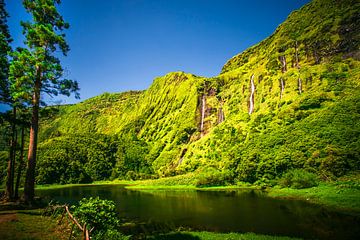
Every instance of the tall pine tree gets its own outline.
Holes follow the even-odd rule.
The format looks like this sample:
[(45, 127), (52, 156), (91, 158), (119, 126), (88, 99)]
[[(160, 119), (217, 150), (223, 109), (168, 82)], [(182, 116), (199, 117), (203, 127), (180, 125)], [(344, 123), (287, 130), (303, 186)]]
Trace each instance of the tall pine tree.
[(10, 94), (8, 74), (9, 68), (9, 55), (11, 51), (10, 44), (12, 40), (9, 31), (7, 23), (7, 19), (9, 16), (5, 8), (5, 4), (4, 0), (0, 0), (0, 103), (2, 103), (13, 107), (12, 114), (8, 120), (11, 124), (11, 140), (9, 152), (9, 158), (8, 162), (6, 184), (5, 195), (7, 199), (12, 199), (14, 192), (14, 180), (15, 158), (15, 151), (16, 142), (15, 138), (16, 132), (16, 127), (15, 123), (16, 115), (16, 109), (13, 102)]
[(63, 31), (69, 27), (69, 24), (65, 22), (57, 10), (56, 6), (62, 2), (59, 0), (24, 0), (23, 4), (28, 13), (32, 15), (32, 22), (21, 22), (26, 39), (25, 43), (28, 48), (17, 52), (16, 59), (17, 63), (14, 62), (13, 75), (11, 78), (11, 88), (14, 99), (26, 99), (31, 98), (32, 117), (31, 118), (30, 135), (28, 155), (28, 162), (24, 190), (24, 201), (31, 202), (34, 198), (35, 174), (39, 119), (39, 110), (42, 93), (46, 93), (52, 96), (60, 94), (69, 96), (72, 92), (78, 98), (78, 82), (63, 78), (63, 70), (60, 61), (56, 55), (57, 52), (61, 52), (65, 57), (69, 49)]
[(10, 104), (10, 98), (8, 77), (9, 61), (8, 55), (11, 50), (10, 44), (12, 40), (9, 31), (7, 23), (7, 19), (9, 16), (5, 9), (5, 5), (4, 0), (0, 0), (0, 103)]

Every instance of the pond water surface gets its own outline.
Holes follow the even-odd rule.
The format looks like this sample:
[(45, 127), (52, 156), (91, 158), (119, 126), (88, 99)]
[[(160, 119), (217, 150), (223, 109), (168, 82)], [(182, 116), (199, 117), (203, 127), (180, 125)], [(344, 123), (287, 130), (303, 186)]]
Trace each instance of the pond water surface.
[(133, 221), (140, 223), (171, 226), (175, 228), (182, 227), (197, 230), (203, 230), (221, 232), (252, 232), (260, 234), (293, 236), (309, 239), (359, 239), (360, 233), (360, 218), (342, 213), (333, 211), (302, 201), (275, 199), (267, 197), (262, 191), (245, 190), (207, 191), (191, 190), (187, 191), (177, 190), (165, 190), (147, 191), (129, 190), (120, 185), (93, 185), (91, 186), (79, 186), (45, 190), (37, 190), (37, 195), (54, 199), (61, 203), (75, 204), (84, 197), (97, 196), (104, 199), (112, 200), (116, 203), (118, 212), (121, 218), (127, 221)]

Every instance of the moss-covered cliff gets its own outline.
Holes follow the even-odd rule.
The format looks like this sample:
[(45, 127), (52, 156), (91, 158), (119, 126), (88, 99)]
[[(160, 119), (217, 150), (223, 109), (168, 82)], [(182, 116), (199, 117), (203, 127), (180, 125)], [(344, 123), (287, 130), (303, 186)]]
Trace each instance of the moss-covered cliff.
[[(270, 180), (293, 168), (302, 168), (326, 178), (342, 175), (349, 171), (359, 169), (360, 147), (360, 3), (355, 0), (315, 0), (289, 15), (270, 37), (229, 60), (224, 66), (219, 76), (208, 79), (181, 72), (171, 73), (155, 79), (149, 89), (141, 92), (129, 92), (117, 94), (104, 94), (75, 105), (55, 107), (44, 116), (41, 124), (39, 164), (39, 170), (51, 164), (52, 150), (67, 148), (64, 138), (77, 144), (75, 139), (108, 139), (100, 142), (111, 153), (98, 158), (108, 163), (107, 172), (94, 178), (123, 177), (146, 177), (170, 175), (193, 171), (207, 171), (220, 174), (230, 181), (237, 180), (252, 182)], [(87, 150), (83, 161), (78, 167), (85, 175), (93, 170), (81, 170), (81, 165), (97, 159), (96, 154)]]

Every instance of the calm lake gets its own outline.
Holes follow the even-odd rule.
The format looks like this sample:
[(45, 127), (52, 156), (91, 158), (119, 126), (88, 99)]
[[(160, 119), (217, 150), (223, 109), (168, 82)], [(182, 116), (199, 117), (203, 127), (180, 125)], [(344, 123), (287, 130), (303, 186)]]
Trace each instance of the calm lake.
[(251, 232), (272, 235), (282, 235), (314, 239), (357, 239), (360, 235), (360, 218), (333, 211), (301, 201), (274, 199), (268, 197), (262, 191), (244, 190), (208, 191), (191, 190), (193, 191), (167, 190), (146, 191), (128, 190), (120, 185), (100, 185), (95, 186), (79, 186), (48, 190), (37, 190), (37, 195), (44, 196), (54, 199), (61, 203), (75, 204), (84, 197), (97, 196), (115, 201), (119, 214), (124, 221), (132, 221), (144, 226), (157, 226), (157, 230), (163, 226), (174, 229), (180, 227), (195, 230), (205, 230), (219, 232)]

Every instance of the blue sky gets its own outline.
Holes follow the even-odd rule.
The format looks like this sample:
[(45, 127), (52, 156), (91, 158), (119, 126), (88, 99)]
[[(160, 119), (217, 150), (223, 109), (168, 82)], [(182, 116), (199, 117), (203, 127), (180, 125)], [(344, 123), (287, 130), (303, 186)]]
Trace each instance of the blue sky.
[[(66, 31), (66, 38), (71, 49), (67, 57), (62, 59), (63, 65), (66, 69), (67, 77), (79, 81), (81, 101), (105, 92), (120, 92), (130, 90), (140, 90), (148, 88), (155, 77), (174, 71), (182, 71), (208, 77), (219, 75), (222, 67), (228, 59), (269, 36), (276, 28), (291, 12), (306, 4), (309, 0), (255, 0), (249, 1), (239, 0), (88, 0), (63, 0), (58, 9), (66, 21), (70, 23), (70, 29)], [(8, 21), (11, 33), (14, 40), (13, 47), (22, 46), (24, 40), (19, 21), (31, 19), (23, 9), (21, 0), (5, 0), (10, 17)], [(53, 103), (60, 99), (64, 103), (73, 103), (79, 101), (72, 98), (63, 97), (47, 100)]]

